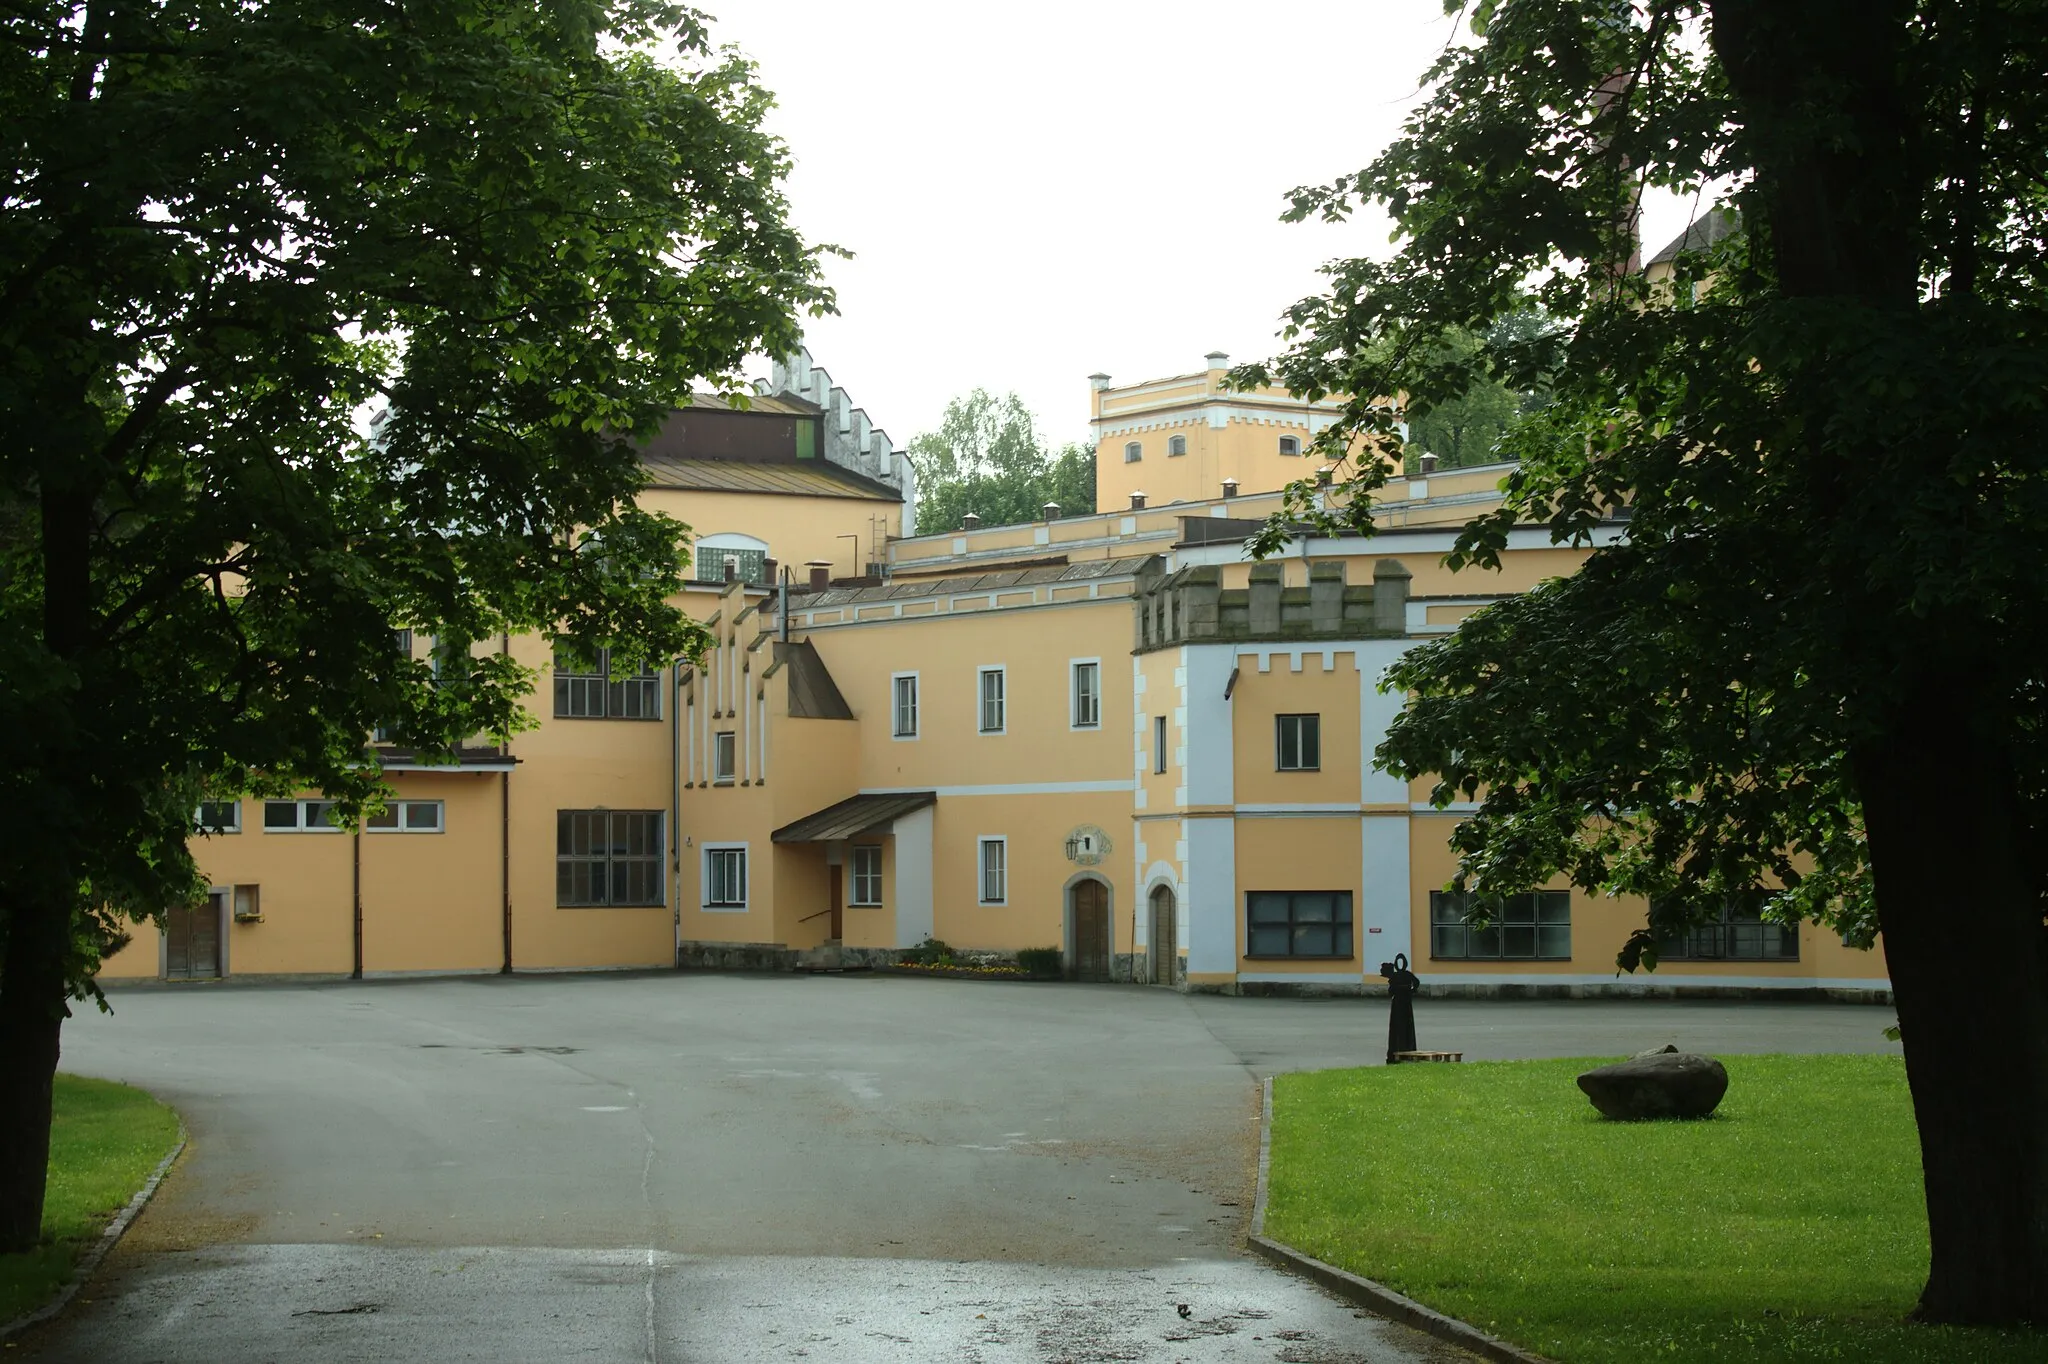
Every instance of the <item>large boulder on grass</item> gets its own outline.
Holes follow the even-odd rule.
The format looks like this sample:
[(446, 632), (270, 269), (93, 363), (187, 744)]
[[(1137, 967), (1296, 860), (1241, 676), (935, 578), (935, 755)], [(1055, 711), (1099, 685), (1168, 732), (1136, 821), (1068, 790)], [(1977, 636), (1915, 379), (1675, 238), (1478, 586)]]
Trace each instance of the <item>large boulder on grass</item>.
[(1606, 1118), (1621, 1120), (1668, 1118), (1700, 1118), (1711, 1114), (1728, 1090), (1728, 1076), (1724, 1067), (1711, 1057), (1674, 1051), (1648, 1054), (1580, 1074), (1577, 1083)]

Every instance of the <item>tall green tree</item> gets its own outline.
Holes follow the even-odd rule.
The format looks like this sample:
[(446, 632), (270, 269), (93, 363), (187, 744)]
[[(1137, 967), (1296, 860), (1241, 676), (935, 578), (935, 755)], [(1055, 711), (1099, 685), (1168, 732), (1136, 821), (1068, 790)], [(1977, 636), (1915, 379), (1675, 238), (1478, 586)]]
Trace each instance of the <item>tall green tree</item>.
[[(785, 220), (785, 150), (761, 129), (769, 100), (746, 63), (709, 45), (698, 15), (654, 0), (441, 0), (424, 6), (348, 0), (29, 0), (0, 12), (0, 120), (7, 210), (0, 217), (0, 704), (0, 1185), (0, 1253), (37, 1243), (60, 1024), (124, 922), (149, 918), (201, 890), (187, 842), (202, 795), (320, 787), (355, 812), (381, 788), (364, 739), (379, 724), (427, 753), (520, 728), (529, 676), (493, 647), (504, 634), (536, 630), (657, 660), (692, 652), (702, 633), (663, 600), (680, 585), (680, 525), (634, 508), (642, 473), (631, 442), (703, 380), (730, 384), (749, 353), (794, 348), (797, 312), (828, 306), (815, 259)], [(394, 625), (434, 632), (443, 674), (396, 651)]]
[(1093, 450), (1075, 443), (1053, 451), (1038, 434), (1034, 417), (1013, 392), (999, 398), (980, 388), (949, 402), (938, 431), (917, 435), (908, 449), (919, 470), (918, 535), (958, 529), (965, 514), (974, 513), (984, 525), (1017, 524), (1041, 519), (1046, 502), (1058, 503), (1064, 515), (1093, 513), (1095, 498)]
[[(1425, 407), (1411, 397), (1407, 410), (1408, 422), (1404, 450), (1411, 456), (1419, 452), (1437, 455), (1440, 468), (1449, 469), (1486, 464), (1504, 459), (1507, 429), (1523, 417), (1540, 411), (1549, 398), (1541, 377), (1531, 377), (1531, 386), (1518, 391), (1489, 369), (1473, 363), (1483, 341), (1464, 329), (1454, 329), (1439, 341), (1438, 363), (1477, 369), (1469, 386), (1463, 392)], [(1539, 312), (1528, 310), (1497, 319), (1489, 328), (1486, 340), (1496, 347), (1536, 345), (1551, 340), (1550, 328)]]
[[(1625, 538), (1593, 548), (1581, 572), (1474, 615), (1451, 637), (1417, 647), (1390, 676), (1414, 701), (1379, 753), (1394, 772), (1437, 775), (1436, 799), (1480, 801), (1456, 837), (1461, 881), (1488, 892), (1514, 892), (1561, 874), (1588, 890), (1650, 894), (1653, 918), (1620, 963), (1653, 966), (1658, 937), (1736, 901), (1838, 928), (1859, 942), (1881, 929), (1919, 1126), (1933, 1258), (1917, 1314), (1932, 1321), (2048, 1323), (2048, 750), (2048, 497), (2048, 6), (2023, 0), (1484, 0), (1468, 8), (1473, 37), (1446, 50), (1404, 135), (1362, 172), (1295, 195), (1293, 214), (1342, 218), (1362, 199), (1386, 204), (1400, 233), (1394, 258), (1334, 265), (1330, 291), (1291, 310), (1292, 348), (1273, 368), (1298, 393), (1460, 395), (1479, 371), (1549, 384), (1551, 405), (1505, 438), (1519, 460), (1502, 508), (1465, 528), (1451, 563), (1492, 565), (1513, 525), (1537, 522), (1572, 544), (1625, 517)], [(1727, 185), (1745, 231), (1680, 258), (1677, 288), (1655, 288), (1624, 269), (1641, 188)], [(1431, 343), (1455, 327), (1475, 335), (1533, 301), (1565, 328), (1556, 358), (1489, 340), (1467, 365), (1432, 363)], [(1358, 400), (1328, 445), (1387, 422)]]

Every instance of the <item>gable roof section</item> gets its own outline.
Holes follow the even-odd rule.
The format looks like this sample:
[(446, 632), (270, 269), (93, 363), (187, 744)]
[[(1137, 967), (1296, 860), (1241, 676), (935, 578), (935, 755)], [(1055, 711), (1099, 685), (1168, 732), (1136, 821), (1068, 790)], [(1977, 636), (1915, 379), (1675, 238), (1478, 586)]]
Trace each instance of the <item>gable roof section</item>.
[(774, 646), (776, 662), (787, 666), (790, 674), (788, 684), (788, 714), (795, 718), (852, 720), (854, 716), (820, 655), (808, 640), (785, 644), (777, 640)]
[(899, 491), (821, 459), (800, 464), (679, 459), (645, 454), (641, 458), (653, 488), (723, 492), (742, 492), (835, 497), (900, 503), (904, 499)]
[(1701, 251), (1739, 232), (1741, 228), (1739, 216), (1733, 210), (1716, 206), (1695, 220), (1676, 238), (1645, 263), (1645, 267), (1670, 262), (1683, 252), (1696, 252)]

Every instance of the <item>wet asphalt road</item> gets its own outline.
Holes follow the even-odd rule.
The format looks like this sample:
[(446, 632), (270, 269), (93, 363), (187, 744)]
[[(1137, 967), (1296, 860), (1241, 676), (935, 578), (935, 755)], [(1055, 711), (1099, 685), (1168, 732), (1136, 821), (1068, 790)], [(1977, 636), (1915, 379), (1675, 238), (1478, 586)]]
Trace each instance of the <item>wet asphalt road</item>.
[[(1256, 1159), (1257, 1077), (1282, 1070), (1371, 1063), (1385, 1044), (1383, 1002), (1196, 999), (1141, 988), (661, 973), (639, 975), (122, 989), (112, 1017), (84, 1016), (66, 1027), (65, 1068), (139, 1083), (180, 1108), (192, 1139), (185, 1158), (99, 1277), (61, 1320), (23, 1340), (14, 1357), (91, 1361), (526, 1360), (1394, 1361), (1466, 1358), (1241, 1255)], [(1705, 1051), (1882, 1050), (1890, 1012), (1866, 1007), (1648, 1002), (1508, 1004), (1423, 1001), (1422, 1041), (1481, 1057), (1622, 1054), (1668, 1041)]]

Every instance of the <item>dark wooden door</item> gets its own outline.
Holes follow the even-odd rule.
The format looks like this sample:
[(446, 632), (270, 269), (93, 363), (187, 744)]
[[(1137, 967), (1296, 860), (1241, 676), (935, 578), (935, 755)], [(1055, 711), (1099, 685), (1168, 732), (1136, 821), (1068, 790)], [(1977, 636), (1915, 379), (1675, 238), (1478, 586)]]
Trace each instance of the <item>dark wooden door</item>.
[(1072, 890), (1073, 957), (1075, 978), (1085, 981), (1108, 981), (1110, 977), (1110, 921), (1107, 888), (1099, 881), (1085, 880), (1075, 884)]
[(836, 943), (843, 939), (843, 876), (844, 868), (840, 865), (831, 865), (829, 869), (830, 897), (829, 940)]
[(1177, 919), (1174, 895), (1168, 887), (1160, 886), (1152, 891), (1149, 943), (1152, 982), (1161, 985), (1177, 985), (1178, 954), (1176, 933)]
[(166, 977), (172, 979), (217, 978), (220, 974), (220, 951), (221, 895), (210, 894), (196, 903), (171, 909), (165, 915)]

